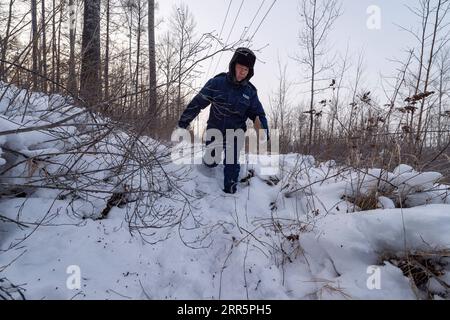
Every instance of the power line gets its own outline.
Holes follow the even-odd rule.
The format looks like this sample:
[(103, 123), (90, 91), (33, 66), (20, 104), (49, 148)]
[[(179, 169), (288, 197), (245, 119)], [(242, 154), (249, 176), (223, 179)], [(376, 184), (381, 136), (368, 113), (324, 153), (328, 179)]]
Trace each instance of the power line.
[(227, 44), (229, 40), (230, 36), (231, 38), (232, 31), (233, 31), (238, 18), (239, 18), (240, 13), (244, 2), (244, 0), (242, 0), (239, 8), (235, 18), (233, 24), (226, 41), (225, 44)]
[(263, 18), (255, 31), (249, 41), (251, 42), (261, 26), (264, 21), (267, 17), (269, 13), (270, 12), (277, 1), (278, 0), (274, 0), (271, 5), (270, 7)]
[(264, 4), (266, 0), (263, 0), (257, 11), (250, 24), (246, 30), (245, 29), (242, 35), (241, 34), (241, 39), (245, 38), (244, 37), (248, 32), (256, 19)]
[[(235, 18), (232, 26), (228, 36), (225, 42), (225, 44), (226, 46), (228, 42), (230, 37), (231, 37), (232, 32), (234, 29), (236, 23), (241, 11), (244, 1), (245, 0), (242, 0), (238, 11)], [(222, 51), (220, 56), (219, 59), (218, 63), (217, 63), (215, 68), (214, 73), (216, 73), (218, 65), (219, 65), (223, 55), (223, 51)]]
[[(230, 0), (226, 14), (224, 20), (222, 24), (221, 30), (219, 35), (219, 39), (221, 38), (224, 28), (225, 25), (228, 18), (229, 13), (233, 0)], [(214, 57), (211, 58), (210, 62), (206, 76), (208, 76), (210, 71), (211, 66), (214, 59)], [(216, 53), (219, 42), (217, 42), (215, 47), (214, 51)], [(207, 55), (208, 56), (210, 51), (211, 50), (208, 50)]]
[(233, 0), (230, 0), (230, 2), (227, 9), (226, 15), (223, 22), (220, 33), (219, 38), (220, 38), (224, 29), (226, 21), (228, 17), (229, 13)]

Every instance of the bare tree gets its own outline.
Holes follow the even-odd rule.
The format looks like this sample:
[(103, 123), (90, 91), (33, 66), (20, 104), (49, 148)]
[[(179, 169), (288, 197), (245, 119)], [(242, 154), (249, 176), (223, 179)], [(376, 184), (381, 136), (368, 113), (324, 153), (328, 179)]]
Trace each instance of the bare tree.
[(111, 10), (110, 4), (110, 0), (106, 0), (105, 4), (106, 12), (106, 33), (105, 48), (104, 69), (104, 100), (109, 100), (109, 74), (110, 52), (110, 8)]
[(176, 47), (178, 60), (177, 63), (177, 94), (176, 117), (181, 114), (183, 102), (183, 86), (189, 79), (190, 73), (185, 73), (186, 68), (191, 61), (192, 57), (194, 30), (196, 24), (193, 17), (188, 8), (185, 4), (182, 4), (178, 7), (174, 7), (171, 19), (171, 24), (173, 32), (173, 38)]
[(309, 112), (310, 120), (308, 144), (310, 148), (313, 142), (313, 136), (314, 116), (316, 112), (315, 107), (315, 99), (316, 93), (321, 90), (316, 88), (316, 84), (320, 80), (318, 77), (329, 68), (329, 64), (323, 60), (326, 53), (326, 39), (335, 21), (341, 14), (341, 6), (338, 0), (327, 1), (319, 0), (305, 0), (300, 2), (299, 9), (299, 13), (302, 24), (301, 30), (298, 39), (300, 48), (307, 51), (297, 56), (296, 60), (307, 68), (309, 75), (308, 79), (310, 83), (310, 91)]
[(42, 58), (41, 62), (42, 70), (41, 69), (42, 78), (41, 82), (42, 84), (41, 88), (43, 92), (47, 92), (47, 48), (46, 41), (47, 43), (46, 21), (45, 0), (41, 0), (41, 24), (42, 42), (41, 44)]
[(343, 85), (344, 77), (349, 68), (348, 53), (348, 47), (345, 54), (341, 61), (340, 68), (329, 86), (333, 91), (333, 97), (330, 106), (331, 110), (329, 118), (330, 125), (329, 130), (329, 137), (332, 138), (334, 137), (335, 129), (335, 123), (339, 121), (339, 112), (338, 112), (341, 102), (341, 93)]
[[(140, 64), (141, 52), (141, 42), (143, 31), (143, 22), (145, 17), (144, 15), (145, 13), (144, 2), (140, 0), (136, 0), (133, 7), (136, 12), (137, 16), (136, 25), (136, 64), (134, 73), (135, 77), (134, 79), (135, 85), (135, 93), (138, 93), (141, 82), (140, 81), (140, 72), (142, 68)], [(136, 98), (136, 104), (138, 109), (138, 113), (143, 113), (142, 100), (138, 102)]]
[(1, 35), (0, 38), (1, 60), (0, 63), (0, 80), (6, 81), (5, 67), (5, 63), (7, 55), (8, 47), (10, 39), (11, 22), (13, 14), (13, 7), (15, 0), (10, 0), (9, 3), (8, 10), (8, 14), (6, 26), (5, 34), (2, 39)]
[(77, 95), (77, 82), (75, 62), (75, 58), (76, 24), (76, 7), (73, 0), (69, 0), (69, 44), (70, 48), (69, 57), (69, 62), (68, 67), (69, 65), (68, 83), (67, 85), (68, 89), (72, 94)]
[[(397, 100), (401, 95), (401, 88), (405, 85), (407, 72), (410, 66), (413, 55), (413, 50), (408, 51), (408, 57), (406, 62), (400, 61), (395, 61), (400, 64), (400, 67), (398, 73), (395, 78), (393, 86), (393, 90), (392, 94), (385, 93), (386, 97), (389, 101), (384, 107), (388, 107), (387, 113), (385, 118), (384, 133), (389, 135), (391, 127), (391, 119), (395, 111), (400, 109), (396, 107)], [(398, 121), (397, 128), (394, 132), (398, 132), (402, 121)], [(406, 111), (404, 108), (402, 111)]]
[[(61, 44), (62, 30), (63, 18), (64, 6), (65, 2), (61, 0), (60, 5), (59, 14), (58, 31), (56, 47), (57, 47), (56, 52), (57, 52), (56, 57), (56, 82), (59, 86), (61, 83)], [(70, 88), (70, 86), (67, 87)], [(70, 76), (70, 71), (69, 74)]]
[(291, 131), (292, 126), (291, 117), (291, 109), (290, 105), (289, 96), (290, 90), (292, 85), (287, 78), (287, 63), (283, 67), (279, 58), (278, 61), (279, 74), (278, 79), (278, 85), (275, 92), (270, 100), (271, 114), (270, 112), (272, 126), (274, 129), (278, 129), (280, 133), (280, 150), (284, 151), (287, 150), (291, 137), (292, 132)]
[[(421, 8), (420, 13), (413, 11), (414, 12), (421, 17), (421, 29), (420, 48), (419, 55), (418, 59), (419, 61), (417, 78), (416, 85), (414, 89), (414, 95), (417, 95), (419, 92), (422, 76), (424, 65), (424, 61), (426, 41), (426, 34), (428, 25), (428, 21), (430, 16), (430, 0), (421, 0), (420, 3)], [(416, 108), (412, 108), (411, 111), (410, 124), (411, 138), (412, 140), (413, 125), (415, 109)]]
[(350, 133), (349, 137), (350, 139), (353, 131), (353, 119), (357, 119), (356, 115), (358, 111), (357, 95), (361, 89), (361, 84), (364, 71), (364, 64), (363, 51), (359, 55), (358, 61), (356, 65), (355, 76), (354, 82), (352, 88), (352, 95), (350, 105), (350, 109), (348, 127), (348, 132)]
[(176, 48), (175, 48), (172, 40), (172, 36), (170, 32), (166, 32), (160, 40), (158, 46), (158, 61), (159, 71), (162, 73), (165, 84), (163, 104), (164, 108), (164, 120), (166, 124), (171, 123), (175, 118), (175, 114), (173, 109), (171, 106), (171, 102), (176, 94), (174, 90), (173, 80), (175, 76), (176, 58)]
[(149, 110), (149, 114), (152, 118), (156, 116), (157, 100), (157, 93), (156, 89), (157, 85), (156, 66), (156, 55), (155, 32), (155, 0), (149, 0), (148, 5), (148, 35), (149, 57), (149, 86), (150, 90), (149, 95), (149, 104), (148, 108)]
[(80, 78), (80, 97), (90, 105), (94, 105), (100, 100), (101, 96), (100, 67), (100, 0), (92, 0), (88, 1), (85, 1), (84, 12), (84, 20), (82, 42), (82, 62)]
[(423, 143), (427, 138), (424, 134), (425, 129), (424, 120), (428, 119), (428, 112), (431, 107), (429, 104), (427, 109), (426, 104), (433, 93), (428, 91), (432, 80), (433, 69), (436, 58), (436, 56), (449, 40), (449, 31), (447, 30), (449, 25), (446, 21), (450, 8), (450, 2), (447, 0), (420, 0), (418, 7), (408, 7), (409, 11), (419, 18), (421, 22), (420, 30), (409, 29), (404, 27), (401, 28), (411, 34), (418, 43), (419, 49), (413, 51), (413, 56), (416, 67), (415, 71), (409, 71), (409, 76), (413, 79), (409, 83), (413, 89), (408, 95), (406, 102), (408, 102), (407, 110), (409, 118), (407, 128), (410, 144), (415, 145), (416, 151), (420, 154)]
[(38, 63), (39, 55), (38, 57), (39, 52), (38, 47), (38, 38), (37, 15), (37, 5), (36, 0), (31, 0), (31, 14), (32, 26), (31, 30), (32, 34), (32, 61), (33, 61), (32, 65), (32, 69), (33, 73), (32, 74), (33, 88), (36, 89), (38, 88)]
[(51, 78), (52, 82), (51, 87), (51, 91), (53, 94), (56, 90), (56, 62), (57, 50), (57, 46), (56, 25), (57, 27), (56, 21), (57, 11), (56, 0), (52, 0), (52, 42), (51, 40), (52, 46), (51, 44), (52, 50), (51, 48), (52, 56), (52, 69)]
[[(428, 64), (426, 68), (426, 75), (424, 81), (424, 87), (423, 92), (424, 96), (421, 100), (419, 112), (419, 116), (417, 128), (416, 141), (419, 142), (427, 138), (422, 138), (422, 125), (423, 115), (426, 98), (428, 91), (430, 78), (433, 64), (435, 56), (435, 50), (439, 51), (441, 47), (438, 48), (437, 38), (443, 24), (448, 25), (445, 19), (449, 13), (450, 7), (450, 0), (438, 0), (437, 7), (436, 5), (435, 12), (434, 29), (433, 29), (430, 52), (429, 53)], [(450, 39), (444, 39), (445, 43)]]
[(121, 3), (124, 10), (128, 29), (128, 63), (130, 86), (133, 93), (129, 97), (128, 106), (129, 104), (131, 110), (133, 110), (134, 116), (138, 116), (143, 113), (142, 106), (142, 101), (138, 98), (139, 86), (141, 85), (140, 78), (140, 74), (142, 69), (140, 64), (141, 58), (141, 45), (143, 30), (143, 20), (145, 19), (142, 0), (121, 0)]
[(448, 101), (449, 95), (450, 86), (449, 88), (450, 80), (450, 47), (447, 47), (439, 53), (437, 64), (438, 68), (438, 79), (437, 83), (438, 99), (437, 131), (437, 146), (439, 149), (443, 147), (446, 127), (444, 124), (447, 123), (448, 128), (448, 119), (450, 118), (447, 114), (444, 106), (445, 101), (449, 102)]

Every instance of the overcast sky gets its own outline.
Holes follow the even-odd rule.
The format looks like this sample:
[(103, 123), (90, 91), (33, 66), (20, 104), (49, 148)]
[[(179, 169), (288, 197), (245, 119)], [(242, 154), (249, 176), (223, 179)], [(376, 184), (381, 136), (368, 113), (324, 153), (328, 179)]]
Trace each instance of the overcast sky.
[[(366, 72), (365, 77), (368, 87), (380, 87), (380, 74), (391, 75), (395, 74), (395, 66), (388, 59), (405, 57), (405, 50), (413, 44), (412, 36), (394, 24), (399, 24), (406, 27), (417, 27), (418, 20), (404, 5), (414, 5), (417, 1), (405, 0), (342, 0), (343, 14), (337, 21), (329, 39), (333, 51), (344, 54), (348, 44), (352, 64), (356, 65), (359, 52), (364, 51)], [(289, 77), (291, 81), (298, 82), (305, 80), (302, 70), (296, 62), (289, 58), (295, 55), (299, 50), (297, 38), (300, 28), (298, 9), (298, 0), (277, 0), (255, 37), (252, 48), (260, 48), (269, 45), (258, 54), (259, 60), (255, 68), (255, 77), (251, 80), (256, 86), (263, 104), (267, 105), (269, 95), (276, 88), (278, 70), (277, 61), (279, 56), (281, 60), (289, 65)], [(210, 32), (214, 30), (219, 34), (230, 0), (190, 0), (185, 2), (196, 19), (198, 33)], [(249, 32), (252, 35), (264, 15), (272, 4), (273, 0), (244, 0), (242, 9), (230, 38), (230, 42), (237, 40), (246, 26), (248, 26), (263, 1), (264, 5)], [(226, 39), (236, 16), (242, 0), (233, 0), (230, 13), (221, 38)], [(173, 6), (181, 2), (173, 0), (159, 1), (158, 19), (164, 19), (169, 16)], [(367, 20), (374, 16), (367, 12), (371, 6), (377, 6), (380, 10), (380, 28), (371, 29), (367, 27)], [(227, 70), (227, 66), (232, 53), (225, 53), (219, 63), (215, 60), (209, 76), (213, 76), (213, 72), (217, 65), (216, 74)], [(294, 93), (294, 100), (299, 101), (308, 99), (299, 86)], [(203, 84), (207, 78), (199, 80)]]

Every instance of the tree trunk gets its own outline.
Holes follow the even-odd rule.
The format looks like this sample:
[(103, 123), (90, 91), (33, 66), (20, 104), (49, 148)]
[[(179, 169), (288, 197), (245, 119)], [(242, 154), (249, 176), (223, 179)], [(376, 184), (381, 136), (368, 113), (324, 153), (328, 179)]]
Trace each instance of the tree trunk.
[[(422, 76), (424, 60), (425, 48), (426, 38), (426, 34), (429, 16), (430, 14), (430, 0), (425, 0), (427, 1), (423, 4), (426, 5), (426, 9), (424, 8), (423, 7), (424, 12), (422, 18), (422, 31), (421, 46), (419, 62), (419, 71), (417, 79), (416, 87), (415, 88), (414, 95), (417, 95), (419, 92), (420, 83)], [(412, 113), (411, 111), (410, 126), (410, 142), (412, 145), (413, 141), (414, 115), (414, 110)]]
[(80, 96), (88, 105), (92, 106), (99, 102), (101, 97), (100, 70), (100, 0), (91, 0), (85, 1), (82, 43), (82, 62), (80, 78)]
[[(132, 74), (133, 76), (132, 56), (132, 47), (133, 27), (133, 8), (131, 7), (129, 8), (130, 12), (129, 33), (129, 40), (128, 47), (129, 45), (128, 56), (128, 63), (129, 73), (131, 80), (132, 81), (133, 81)], [(136, 116), (135, 113), (136, 111), (133, 105), (133, 100), (134, 96), (132, 94), (129, 98), (129, 105), (134, 117)], [(131, 84), (131, 89), (133, 86), (131, 82)]]
[(38, 41), (37, 18), (37, 7), (36, 0), (31, 0), (31, 16), (32, 22), (31, 20), (32, 40), (32, 78), (33, 88), (34, 90), (38, 89)]
[(439, 93), (438, 108), (439, 112), (438, 116), (437, 143), (438, 148), (440, 149), (442, 145), (442, 110), (443, 112), (442, 103), (442, 99), (444, 94), (443, 90), (443, 86), (444, 70), (442, 69), (440, 73), (439, 80)]
[(106, 0), (106, 41), (105, 46), (104, 77), (104, 91), (105, 101), (109, 101), (109, 45), (110, 39), (109, 35), (110, 29), (109, 31), (110, 25), (110, 0)]
[(149, 86), (150, 90), (149, 93), (149, 114), (154, 120), (156, 116), (157, 102), (157, 95), (156, 88), (157, 84), (156, 79), (156, 68), (155, 31), (154, 13), (155, 11), (155, 0), (149, 0), (148, 5), (148, 26), (149, 48)]
[(141, 38), (141, 13), (142, 8), (139, 0), (138, 4), (137, 29), (137, 45), (136, 56), (135, 77), (135, 91), (136, 107), (138, 111), (139, 116), (142, 112), (142, 108), (140, 107), (140, 103), (138, 103), (139, 99), (138, 100), (139, 84), (139, 68), (140, 60)]
[[(425, 79), (424, 89), (423, 93), (427, 93), (429, 82), (429, 78), (431, 73), (431, 69), (434, 56), (434, 51), (439, 24), (439, 16), (441, 4), (441, 0), (439, 0), (438, 5), (436, 10), (436, 14), (434, 28), (432, 41), (428, 63), (427, 72)], [(418, 124), (417, 128), (416, 141), (419, 144), (421, 144), (421, 140), (422, 132), (421, 134), (422, 126), (422, 121), (425, 102), (427, 98), (423, 98), (421, 102), (421, 107), (420, 105)], [(422, 139), (426, 141), (426, 136)], [(420, 153), (422, 150), (422, 145), (420, 148)]]
[[(60, 70), (61, 62), (61, 30), (64, 6), (63, 7), (64, 2), (60, 2), (60, 11), (58, 29), (57, 51), (56, 60), (56, 83), (61, 86), (61, 74)], [(58, 90), (59, 92), (59, 87)]]
[(2, 50), (1, 57), (2, 61), (0, 63), (0, 80), (7, 81), (6, 75), (5, 72), (5, 61), (7, 56), (6, 55), (8, 48), (8, 44), (9, 40), (11, 23), (12, 17), (12, 7), (14, 3), (15, 0), (10, 0), (9, 7), (8, 17), (5, 35), (3, 39), (3, 43), (0, 43), (0, 47)]
[[(309, 148), (311, 148), (313, 141), (314, 114), (314, 102), (315, 80), (315, 66), (316, 68), (315, 61), (316, 56), (315, 51), (316, 47), (315, 36), (315, 29), (314, 26), (311, 30), (312, 34), (312, 48), (311, 46), (312, 51), (311, 58), (312, 56), (311, 75), (311, 82), (310, 105), (310, 117), (309, 140)], [(316, 1), (314, 0), (313, 9), (313, 15), (312, 20), (314, 25), (316, 20), (315, 14), (316, 16)]]
[(72, 96), (77, 97), (77, 86), (75, 66), (75, 47), (76, 25), (76, 11), (75, 13), (76, 8), (73, 0), (69, 0), (69, 25), (70, 31), (69, 40), (70, 44), (69, 61), (69, 69), (68, 82), (67, 86), (68, 90)]
[(56, 90), (55, 82), (56, 78), (56, 53), (57, 49), (56, 44), (56, 0), (53, 0), (52, 5), (52, 73), (51, 77), (52, 83), (52, 88), (51, 90), (53, 94)]
[(46, 20), (45, 9), (45, 0), (41, 0), (41, 19), (42, 44), (41, 48), (42, 52), (42, 73), (43, 77), (41, 79), (42, 87), (41, 85), (42, 89), (43, 92), (47, 92), (47, 56), (46, 35), (46, 23), (45, 18)]

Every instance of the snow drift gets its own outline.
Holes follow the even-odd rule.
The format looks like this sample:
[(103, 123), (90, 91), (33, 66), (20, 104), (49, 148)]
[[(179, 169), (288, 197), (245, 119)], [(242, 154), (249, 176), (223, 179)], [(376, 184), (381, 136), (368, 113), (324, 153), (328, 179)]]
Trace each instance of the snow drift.
[[(1, 132), (51, 124), (81, 112), (61, 97), (32, 94), (2, 84), (0, 92), (0, 181), (2, 188), (0, 202), (1, 235), (0, 272), (1, 297), (35, 299), (409, 299), (448, 298), (450, 229), (450, 207), (449, 186), (439, 183), (442, 175), (431, 172), (416, 172), (412, 167), (401, 165), (391, 172), (375, 168), (365, 170), (340, 167), (333, 162), (319, 163), (313, 157), (294, 154), (282, 155), (279, 176), (261, 175), (259, 166), (243, 163), (241, 178), (248, 177), (239, 187), (237, 196), (226, 196), (221, 191), (223, 175), (221, 165), (206, 176), (196, 165), (177, 165), (171, 162), (168, 149), (150, 139), (141, 139), (138, 151), (143, 152), (148, 148), (158, 161), (148, 162), (129, 154), (124, 146), (134, 141), (132, 135), (114, 128), (90, 146), (96, 152), (87, 152), (82, 146), (92, 139), (78, 116), (55, 128), (7, 134)], [(436, 268), (425, 274), (423, 282), (418, 283), (405, 270), (403, 261), (427, 253), (428, 262), (435, 262)], [(362, 196), (376, 199), (371, 211), (358, 206), (357, 198)], [(98, 117), (96, 125), (103, 123), (108, 128), (108, 119)], [(111, 201), (114, 195), (126, 196), (124, 201)], [(126, 168), (117, 173), (117, 165)], [(101, 214), (108, 207), (108, 215)]]

